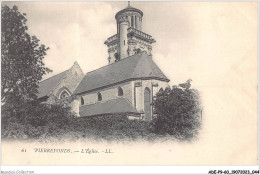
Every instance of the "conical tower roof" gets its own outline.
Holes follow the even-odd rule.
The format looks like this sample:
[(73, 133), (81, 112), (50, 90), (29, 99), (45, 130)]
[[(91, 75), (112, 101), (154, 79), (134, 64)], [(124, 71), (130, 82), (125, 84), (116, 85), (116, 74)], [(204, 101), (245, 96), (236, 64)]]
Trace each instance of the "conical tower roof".
[(142, 16), (143, 16), (143, 12), (142, 11), (138, 9), (133, 7), (128, 3), (128, 6), (125, 8), (116, 13), (115, 18), (118, 19), (118, 16), (126, 12), (136, 12), (140, 14)]

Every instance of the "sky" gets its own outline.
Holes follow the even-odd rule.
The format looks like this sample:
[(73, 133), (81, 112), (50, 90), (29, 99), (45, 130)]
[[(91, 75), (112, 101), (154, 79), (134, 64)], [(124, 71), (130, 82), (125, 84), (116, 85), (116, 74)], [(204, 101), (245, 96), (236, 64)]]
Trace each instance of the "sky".
[[(213, 156), (215, 161), (219, 159), (219, 164), (225, 164), (223, 157), (230, 156), (226, 163), (235, 162), (239, 164), (256, 162), (257, 146), (257, 58), (257, 28), (258, 16), (257, 2), (139, 2), (133, 1), (130, 5), (143, 11), (143, 31), (153, 36), (156, 41), (153, 45), (153, 59), (160, 68), (170, 80), (170, 85), (182, 83), (188, 79), (192, 79), (192, 87), (197, 88), (202, 96), (204, 129), (201, 138), (201, 144), (193, 147), (191, 151), (195, 158), (199, 155), (205, 155), (204, 160), (209, 162), (214, 160), (209, 159), (208, 155)], [(47, 67), (53, 70), (53, 73), (43, 77), (46, 78), (68, 69), (77, 61), (85, 73), (107, 65), (108, 61), (107, 47), (103, 42), (109, 37), (116, 33), (116, 22), (114, 17), (117, 12), (127, 6), (127, 2), (6, 2), (2, 4), (12, 5), (16, 4), (20, 11), (27, 14), (29, 32), (34, 35), (44, 44), (50, 48), (44, 61)]]
[[(236, 63), (238, 57), (247, 54), (248, 49), (255, 49), (250, 47), (252, 41), (257, 42), (255, 36), (257, 23), (256, 19), (257, 15), (257, 4), (253, 2), (167, 2), (161, 3), (157, 2), (131, 2), (132, 6), (143, 11), (144, 15), (143, 22), (143, 31), (153, 36), (157, 42), (153, 44), (153, 59), (171, 81), (171, 85), (184, 82), (189, 78), (193, 79), (194, 84), (200, 84), (212, 80), (212, 76), (217, 77), (229, 69), (231, 65)], [(27, 14), (29, 31), (31, 34), (36, 36), (44, 44), (50, 48), (44, 60), (46, 66), (52, 69), (52, 73), (43, 77), (46, 78), (56, 74), (65, 70), (72, 66), (75, 60), (79, 63), (84, 73), (91, 71), (108, 64), (108, 60), (107, 46), (103, 44), (105, 40), (116, 33), (116, 25), (114, 15), (120, 10), (127, 6), (127, 2), (8, 2), (7, 4), (12, 5), (16, 4), (20, 11)], [(221, 65), (221, 69), (217, 69), (216, 65)]]

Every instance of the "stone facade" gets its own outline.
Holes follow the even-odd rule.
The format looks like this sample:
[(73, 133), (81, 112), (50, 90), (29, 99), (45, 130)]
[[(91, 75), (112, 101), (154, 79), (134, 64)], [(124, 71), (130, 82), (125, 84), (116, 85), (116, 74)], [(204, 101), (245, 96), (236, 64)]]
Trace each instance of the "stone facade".
[(133, 104), (139, 112), (144, 112), (144, 92), (147, 87), (149, 89), (151, 93), (150, 94), (150, 100), (152, 103), (153, 98), (160, 89), (161, 88), (166, 89), (164, 88), (168, 87), (168, 82), (157, 80), (137, 80), (132, 82), (134, 86), (135, 89), (133, 89), (134, 96), (133, 100)]
[[(65, 74), (58, 84), (56, 86), (52, 91), (49, 96), (49, 97), (46, 102), (49, 103), (59, 103), (59, 101), (65, 101), (61, 99), (64, 98), (70, 97), (75, 90), (78, 85), (84, 76), (84, 74), (81, 69), (77, 62), (75, 62), (73, 66), (65, 72)], [(60, 95), (65, 94), (63, 97)]]
[[(165, 89), (168, 85), (168, 82), (163, 81), (159, 80), (155, 80), (151, 79), (147, 80), (143, 80), (139, 80), (129, 81), (112, 86), (103, 88), (102, 89), (93, 91), (88, 93), (84, 93), (78, 96), (74, 103), (74, 108), (76, 113), (80, 111), (78, 111), (79, 106), (90, 105), (97, 103), (101, 103), (105, 101), (113, 100), (114, 99), (123, 97), (130, 101), (133, 106), (141, 113), (141, 119), (145, 120), (144, 114), (145, 112), (145, 101), (144, 92), (147, 87), (150, 91), (150, 95), (149, 97), (150, 105), (151, 105), (153, 98), (160, 89), (161, 88)], [(118, 95), (119, 87), (123, 89), (123, 95), (121, 96)], [(98, 100), (98, 93), (100, 93), (102, 97), (101, 101)], [(152, 116), (152, 107), (150, 107), (151, 113)], [(83, 104), (82, 102), (82, 98), (84, 102)]]
[[(87, 105), (100, 102), (105, 101), (111, 100), (119, 97), (123, 97), (132, 102), (132, 87), (131, 82), (127, 82), (125, 83), (124, 83), (108, 87), (103, 88), (100, 90), (96, 90), (89, 93), (82, 94), (80, 97), (80, 98), (82, 97), (84, 101), (84, 104), (82, 105)], [(123, 91), (123, 95), (122, 96), (118, 96), (118, 88), (121, 87)], [(102, 100), (100, 101), (98, 101), (98, 93), (100, 93), (102, 97)]]

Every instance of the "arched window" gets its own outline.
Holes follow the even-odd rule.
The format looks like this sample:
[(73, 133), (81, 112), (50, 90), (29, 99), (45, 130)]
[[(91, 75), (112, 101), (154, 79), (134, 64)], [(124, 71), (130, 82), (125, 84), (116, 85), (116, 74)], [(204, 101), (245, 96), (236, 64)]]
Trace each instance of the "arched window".
[(152, 119), (151, 110), (151, 92), (149, 88), (147, 86), (144, 91), (144, 107), (145, 121), (150, 121)]
[(119, 85), (118, 90), (118, 96), (123, 96), (123, 90)]
[(84, 100), (82, 96), (81, 99), (81, 105), (84, 105)]
[(69, 92), (67, 90), (63, 90), (60, 94), (60, 99), (62, 99), (66, 98), (70, 96)]
[(101, 101), (102, 100), (102, 96), (100, 92), (97, 93), (98, 97), (98, 101)]
[(70, 94), (72, 94), (68, 88), (64, 87), (60, 88), (56, 95), (57, 98), (59, 99), (63, 99), (68, 97), (72, 95)]

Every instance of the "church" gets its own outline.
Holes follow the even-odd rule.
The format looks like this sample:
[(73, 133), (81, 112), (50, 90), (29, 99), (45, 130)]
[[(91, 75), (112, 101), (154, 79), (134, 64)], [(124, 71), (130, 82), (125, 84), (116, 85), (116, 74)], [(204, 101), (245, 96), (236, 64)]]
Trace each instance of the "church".
[(38, 98), (47, 103), (62, 103), (67, 102), (75, 113), (80, 117), (87, 117), (112, 114), (126, 114), (129, 119), (138, 119), (147, 121), (151, 121), (154, 116), (152, 106), (153, 97), (161, 88), (165, 89), (168, 85), (169, 80), (155, 63), (152, 54), (152, 44), (156, 42), (152, 36), (142, 31), (143, 13), (140, 9), (133, 8), (129, 2), (127, 7), (116, 13), (115, 17), (117, 28), (116, 34), (108, 38), (104, 43), (108, 48), (108, 65), (87, 73), (84, 76), (80, 67), (77, 62), (68, 70), (45, 80), (39, 83), (39, 93)]

